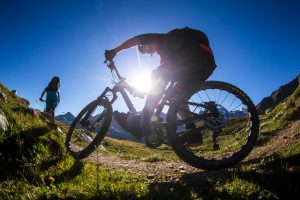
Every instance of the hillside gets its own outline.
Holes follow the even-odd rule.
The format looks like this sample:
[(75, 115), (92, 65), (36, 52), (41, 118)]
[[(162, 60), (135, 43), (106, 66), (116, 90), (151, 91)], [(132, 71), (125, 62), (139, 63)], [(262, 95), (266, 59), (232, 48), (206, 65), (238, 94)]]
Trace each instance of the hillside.
[(273, 91), (271, 95), (262, 99), (257, 105), (256, 107), (259, 114), (265, 114), (266, 111), (271, 109), (275, 107), (276, 105), (280, 103), (291, 95), (292, 95), (295, 90), (300, 86), (300, 73), (297, 77), (288, 83), (279, 87), (277, 90)]
[[(125, 130), (116, 122), (114, 118), (113, 117), (110, 128), (108, 132), (108, 136), (112, 138), (123, 140), (127, 140), (137, 142), (142, 142), (131, 135)], [(72, 113), (68, 112), (65, 114), (56, 116), (55, 119), (60, 122), (64, 124), (69, 125), (72, 123), (75, 118), (75, 117)]]
[(61, 124), (54, 126), (43, 118), (37, 110), (30, 109), (20, 98), (12, 95), (7, 88), (0, 84), (2, 95), (0, 95), (0, 119), (7, 119), (0, 122), (7, 125), (0, 130), (0, 150), (1, 154), (0, 161), (0, 199), (287, 199), (296, 199), (299, 195), (299, 190), (297, 184), (300, 177), (300, 114), (300, 87), (266, 114), (261, 116), (261, 132), (257, 145), (250, 155), (236, 167), (229, 169), (207, 172), (189, 166), (180, 160), (166, 144), (155, 150), (150, 149), (139, 143), (106, 138), (104, 142), (105, 150), (99, 149), (83, 161), (75, 161), (66, 151), (64, 144), (65, 134), (67, 127)]

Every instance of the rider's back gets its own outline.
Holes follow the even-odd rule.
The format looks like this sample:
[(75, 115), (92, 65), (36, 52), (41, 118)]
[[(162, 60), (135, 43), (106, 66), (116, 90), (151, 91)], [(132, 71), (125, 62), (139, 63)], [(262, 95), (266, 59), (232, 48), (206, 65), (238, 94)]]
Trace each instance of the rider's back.
[(176, 74), (177, 70), (180, 75), (203, 75), (203, 77), (198, 77), (201, 79), (207, 79), (210, 74), (212, 73), (216, 66), (214, 56), (210, 46), (208, 38), (205, 33), (201, 31), (193, 29), (187, 27), (180, 29), (175, 29), (167, 33), (164, 37), (164, 39), (161, 45), (161, 49), (171, 65)]

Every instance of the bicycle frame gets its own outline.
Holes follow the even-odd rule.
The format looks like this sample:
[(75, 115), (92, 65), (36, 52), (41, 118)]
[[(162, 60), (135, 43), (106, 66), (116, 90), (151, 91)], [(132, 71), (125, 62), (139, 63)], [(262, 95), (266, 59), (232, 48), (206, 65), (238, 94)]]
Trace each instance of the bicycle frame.
[[(98, 102), (104, 99), (108, 100), (112, 104), (118, 99), (117, 92), (119, 92), (122, 96), (130, 112), (136, 114), (137, 112), (128, 95), (126, 90), (131, 94), (140, 97), (148, 95), (139, 91), (133, 87), (126, 83), (125, 78), (120, 75), (112, 60), (105, 62), (110, 69), (113, 75), (115, 73), (117, 80), (115, 85), (113, 88), (107, 87), (105, 89), (92, 106), (82, 120), (82, 124), (86, 121), (96, 107)], [(165, 105), (169, 106), (175, 95), (174, 90), (175, 83), (171, 82), (166, 89), (165, 93), (156, 107), (154, 111), (153, 115), (156, 119), (160, 119), (160, 115)], [(187, 119), (178, 120), (176, 124), (178, 125), (185, 124), (189, 120), (198, 120), (209, 119), (209, 117), (216, 117), (214, 112), (201, 114), (197, 114), (189, 111), (189, 112), (193, 117), (185, 118)], [(200, 103), (200, 104), (195, 105), (210, 110), (211, 105)], [(111, 92), (113, 96), (110, 101), (107, 97), (107, 93)], [(161, 122), (161, 127), (166, 127), (167, 123)], [(194, 102), (187, 102), (192, 105)]]
[[(102, 94), (98, 97), (99, 100), (106, 97), (107, 93), (111, 92), (113, 96), (109, 103), (113, 104), (116, 101), (118, 97), (117, 93), (119, 92), (124, 100), (127, 106), (128, 110), (132, 113), (136, 114), (137, 112), (128, 95), (127, 90), (131, 95), (136, 96), (142, 98), (148, 94), (139, 91), (125, 82), (125, 79), (120, 76), (118, 81), (113, 88), (107, 87), (105, 89)], [(171, 83), (168, 87), (165, 94), (160, 101), (160, 102), (156, 108), (156, 112), (154, 113), (161, 113), (161, 112), (164, 107), (164, 106), (169, 104), (168, 101), (170, 95), (167, 95), (171, 93), (172, 93), (174, 84)], [(117, 70), (118, 69), (114, 68), (114, 69), (118, 75)]]
[[(115, 73), (117, 79), (116, 83), (113, 88), (108, 87), (107, 86), (103, 92), (97, 99), (98, 100), (105, 98), (108, 100), (107, 96), (107, 93), (111, 92), (113, 96), (109, 103), (113, 104), (118, 98), (117, 93), (119, 92), (123, 98), (126, 104), (128, 109), (131, 113), (136, 114), (137, 112), (128, 95), (126, 91), (128, 91), (130, 94), (141, 98), (147, 95), (147, 94), (139, 91), (133, 87), (126, 83), (125, 78), (121, 76), (117, 69), (112, 60), (110, 61), (104, 61), (111, 70), (112, 74)], [(175, 95), (174, 90), (175, 83), (171, 82), (168, 86), (163, 96), (156, 107), (153, 116), (154, 116), (158, 119), (160, 119), (160, 114), (165, 106), (169, 106)], [(207, 113), (201, 114), (197, 114), (189, 111), (189, 113), (193, 114), (192, 120), (197, 120), (206, 118), (212, 116), (212, 113), (208, 114)], [(210, 106), (206, 104), (201, 103), (196, 105), (206, 109), (210, 109)], [(183, 124), (187, 121), (192, 119), (191, 118), (187, 118), (187, 119), (180, 120), (179, 119), (178, 124)], [(165, 127), (166, 123), (160, 123)], [(187, 102), (191, 104), (196, 104), (192, 102), (191, 102)], [(90, 113), (86, 115), (89, 116)], [(95, 107), (98, 105), (94, 105)]]

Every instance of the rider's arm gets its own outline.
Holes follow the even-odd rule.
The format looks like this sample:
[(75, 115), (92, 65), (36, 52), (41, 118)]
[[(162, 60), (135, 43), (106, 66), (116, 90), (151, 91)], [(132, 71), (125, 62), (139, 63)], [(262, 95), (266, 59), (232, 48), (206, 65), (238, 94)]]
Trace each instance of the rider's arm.
[(140, 44), (140, 39), (138, 37), (134, 37), (126, 41), (114, 49), (113, 49), (115, 54), (117, 54), (121, 51), (125, 49), (126, 49), (136, 46)]
[(135, 46), (140, 45), (155, 44), (160, 43), (164, 35), (165, 34), (161, 34), (151, 33), (149, 34), (144, 34), (136, 36), (126, 41), (119, 46), (114, 49), (113, 49), (115, 54), (117, 54), (121, 51)]
[(42, 100), (42, 99), (47, 90), (46, 89), (48, 88), (45, 88), (42, 93), (40, 97), (41, 102)]

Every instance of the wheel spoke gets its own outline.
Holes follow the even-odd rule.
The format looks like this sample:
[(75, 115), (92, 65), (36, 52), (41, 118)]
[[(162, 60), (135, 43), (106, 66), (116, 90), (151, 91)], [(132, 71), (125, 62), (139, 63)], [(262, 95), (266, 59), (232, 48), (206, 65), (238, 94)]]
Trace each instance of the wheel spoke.
[[(188, 99), (187, 103), (191, 111), (185, 111), (186, 115), (194, 117), (184, 118), (180, 120), (176, 119), (177, 133), (171, 137), (173, 148), (179, 156), (189, 163), (196, 167), (208, 169), (219, 169), (225, 167), (231, 166), (241, 160), (240, 155), (245, 156), (250, 152), (254, 145), (253, 141), (256, 140), (258, 132), (258, 118), (255, 111), (248, 108), (254, 107), (252, 101), (239, 89), (227, 83), (217, 82), (212, 81), (202, 85), (196, 90), (192, 88), (184, 94), (188, 97), (183, 96), (182, 99)], [(170, 105), (173, 112), (180, 112), (180, 106), (185, 101), (175, 103)], [(191, 129), (186, 129), (181, 125), (194, 123), (197, 128)], [(202, 95), (207, 96), (207, 101), (203, 101)], [(194, 155), (188, 158), (184, 157), (189, 154)], [(194, 95), (193, 91), (198, 91)], [(251, 136), (254, 140), (250, 140)], [(246, 152), (241, 154), (238, 152)], [(172, 116), (171, 121), (172, 124)]]

